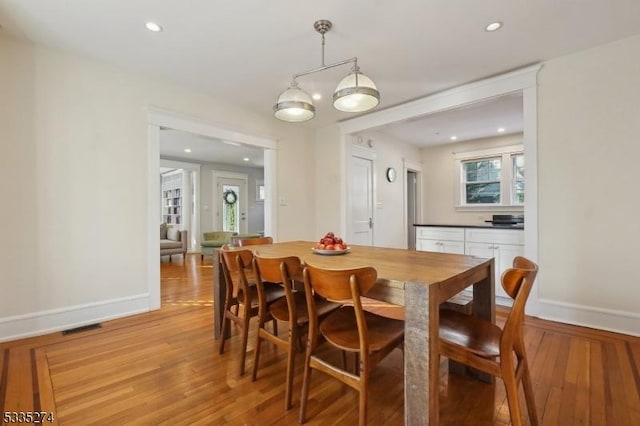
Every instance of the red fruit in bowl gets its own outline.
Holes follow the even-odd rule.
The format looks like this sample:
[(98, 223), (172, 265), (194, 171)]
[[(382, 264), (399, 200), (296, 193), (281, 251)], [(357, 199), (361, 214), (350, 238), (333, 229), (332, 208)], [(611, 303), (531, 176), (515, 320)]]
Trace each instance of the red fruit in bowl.
[(323, 239), (323, 243), (326, 245), (331, 245), (335, 244), (335, 242), (333, 238), (331, 237), (326, 237)]
[(325, 250), (335, 250), (335, 246), (332, 244), (327, 244), (329, 245), (325, 245)]
[(345, 250), (345, 247), (341, 244), (335, 244), (334, 246), (335, 250)]

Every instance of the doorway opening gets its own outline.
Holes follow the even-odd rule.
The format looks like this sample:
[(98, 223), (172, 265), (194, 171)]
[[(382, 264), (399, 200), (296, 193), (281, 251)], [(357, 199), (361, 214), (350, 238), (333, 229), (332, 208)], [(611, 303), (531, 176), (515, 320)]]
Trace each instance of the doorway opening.
[(160, 258), (159, 254), (160, 240), (160, 216), (157, 209), (160, 205), (160, 138), (161, 130), (170, 129), (186, 132), (235, 144), (248, 146), (261, 149), (263, 154), (264, 164), (264, 232), (277, 238), (277, 221), (275, 204), (276, 184), (276, 160), (275, 151), (277, 144), (275, 140), (221, 128), (194, 118), (186, 117), (172, 112), (151, 108), (148, 112), (148, 141), (147, 176), (148, 192), (147, 206), (148, 216), (147, 273), (149, 301), (148, 305), (150, 310), (159, 309), (161, 305), (160, 278)]
[(418, 175), (416, 171), (412, 170), (406, 170), (406, 192), (407, 212), (406, 217), (407, 245), (408, 249), (415, 250), (416, 244), (414, 224), (418, 223), (418, 202), (417, 204), (418, 196)]

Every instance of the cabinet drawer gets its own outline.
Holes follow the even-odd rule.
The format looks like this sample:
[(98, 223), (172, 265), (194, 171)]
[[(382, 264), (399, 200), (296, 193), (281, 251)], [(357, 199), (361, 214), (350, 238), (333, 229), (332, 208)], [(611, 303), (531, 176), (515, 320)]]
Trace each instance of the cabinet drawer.
[(443, 240), (464, 242), (465, 238), (465, 232), (464, 228), (435, 227), (416, 227), (416, 238), (421, 239)]
[(466, 242), (492, 243), (499, 244), (524, 245), (524, 230), (496, 229), (466, 228), (465, 231), (465, 238)]

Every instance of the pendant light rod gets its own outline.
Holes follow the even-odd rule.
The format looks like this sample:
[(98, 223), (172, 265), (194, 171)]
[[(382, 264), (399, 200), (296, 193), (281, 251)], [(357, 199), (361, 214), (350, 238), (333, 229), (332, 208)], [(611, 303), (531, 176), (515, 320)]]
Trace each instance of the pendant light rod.
[(293, 80), (299, 77), (343, 65), (354, 62), (355, 68), (357, 68), (357, 57), (352, 58), (326, 65), (325, 62), (325, 33), (329, 31), (332, 27), (332, 23), (328, 20), (319, 20), (314, 23), (314, 27), (317, 32), (321, 34), (321, 62), (320, 67), (299, 73), (293, 75)]
[(337, 62), (327, 65), (324, 64), (324, 59), (322, 64), (320, 67), (299, 73), (293, 75), (293, 80), (299, 77), (318, 72), (328, 69), (354, 62), (354, 67), (357, 68), (357, 56), (349, 59)]

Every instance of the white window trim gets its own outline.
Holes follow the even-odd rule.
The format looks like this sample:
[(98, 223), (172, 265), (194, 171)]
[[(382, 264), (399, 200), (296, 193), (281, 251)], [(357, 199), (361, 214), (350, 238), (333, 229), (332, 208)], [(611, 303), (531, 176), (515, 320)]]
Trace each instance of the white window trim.
[[(512, 168), (511, 155), (524, 153), (524, 144), (515, 145), (486, 149), (454, 153), (455, 205), (457, 211), (497, 211), (501, 210), (518, 211), (524, 210), (524, 204), (512, 204)], [(479, 204), (469, 205), (463, 204), (463, 188), (462, 163), (469, 160), (477, 160), (485, 158), (494, 158), (497, 157), (502, 157), (501, 178), (501, 204)]]

